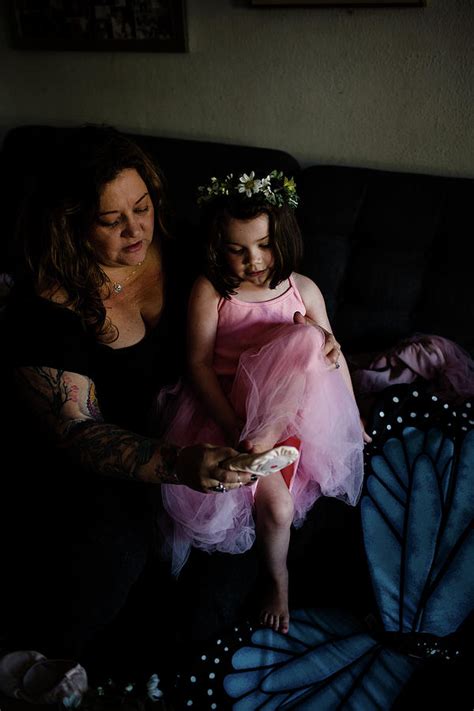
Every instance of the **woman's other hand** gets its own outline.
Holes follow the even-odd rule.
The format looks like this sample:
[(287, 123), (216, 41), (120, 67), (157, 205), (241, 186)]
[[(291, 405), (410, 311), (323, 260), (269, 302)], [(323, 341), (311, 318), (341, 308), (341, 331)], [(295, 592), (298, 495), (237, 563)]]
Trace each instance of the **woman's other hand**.
[(176, 466), (178, 483), (204, 493), (222, 493), (254, 483), (255, 476), (247, 472), (238, 472), (227, 469), (222, 466), (223, 461), (236, 456), (240, 452), (230, 447), (225, 447), (198, 444), (182, 448), (179, 452)]
[(294, 317), (294, 323), (305, 325), (310, 325), (319, 328), (325, 335), (324, 355), (335, 365), (338, 361), (341, 351), (341, 347), (331, 332), (327, 330), (317, 323), (311, 318), (307, 316), (303, 316), (300, 312), (295, 312)]

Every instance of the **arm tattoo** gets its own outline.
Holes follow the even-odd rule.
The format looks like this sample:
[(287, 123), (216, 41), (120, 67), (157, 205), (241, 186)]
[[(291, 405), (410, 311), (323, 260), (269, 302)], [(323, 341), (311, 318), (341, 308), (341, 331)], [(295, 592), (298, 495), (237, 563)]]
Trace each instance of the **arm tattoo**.
[(144, 479), (169, 483), (177, 483), (176, 464), (179, 448), (134, 433), (104, 421), (99, 407), (94, 384), (89, 378), (61, 370), (39, 367), (29, 367), (18, 370), (20, 383), (42, 425), (54, 433), (57, 446), (79, 460), (82, 469), (104, 475), (128, 479)]
[(77, 387), (68, 385), (65, 378), (63, 370), (55, 370), (47, 368), (37, 367), (32, 367), (27, 369), (31, 373), (35, 375), (34, 379), (28, 378), (22, 369), (17, 370), (18, 376), (22, 384), (29, 393), (35, 396), (35, 406), (40, 405), (40, 414), (45, 415), (51, 415), (56, 418), (60, 418), (62, 409), (67, 402), (77, 401)]
[(87, 420), (77, 420), (71, 423), (61, 444), (62, 448), (67, 448), (72, 452), (76, 452), (84, 469), (106, 475), (120, 478), (135, 479), (140, 468), (149, 464), (157, 448), (157, 442), (125, 430), (114, 425)]
[(152, 466), (153, 480), (160, 483), (179, 483), (176, 471), (176, 464), (179, 450), (176, 446), (159, 442), (122, 429), (110, 424), (101, 424), (90, 421), (82, 421), (74, 424), (68, 431), (68, 436), (63, 445), (74, 449), (78, 451), (81, 463), (84, 469), (117, 478), (138, 479), (142, 467)]

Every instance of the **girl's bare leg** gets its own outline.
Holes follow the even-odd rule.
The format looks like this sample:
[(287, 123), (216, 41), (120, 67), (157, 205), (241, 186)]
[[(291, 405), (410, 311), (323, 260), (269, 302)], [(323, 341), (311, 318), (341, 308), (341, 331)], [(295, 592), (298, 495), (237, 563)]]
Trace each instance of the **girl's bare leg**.
[(267, 589), (260, 614), (260, 623), (276, 631), (287, 633), (289, 628), (288, 580), (287, 556), (290, 537), (290, 529), (293, 518), (293, 501), (286, 485), (282, 477), (278, 472), (260, 480), (257, 487), (255, 500), (256, 510), (256, 523), (257, 539), (261, 554), (266, 567), (269, 579)]

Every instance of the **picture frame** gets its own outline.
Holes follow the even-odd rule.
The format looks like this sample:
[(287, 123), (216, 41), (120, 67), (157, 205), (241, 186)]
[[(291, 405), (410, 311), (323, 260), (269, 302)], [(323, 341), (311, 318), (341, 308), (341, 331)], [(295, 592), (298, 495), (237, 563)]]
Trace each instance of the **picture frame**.
[(251, 5), (263, 7), (318, 7), (322, 8), (337, 7), (371, 7), (426, 7), (426, 0), (333, 0), (335, 1), (327, 0), (251, 0)]
[(184, 0), (11, 0), (12, 44), (17, 49), (50, 50), (129, 51), (156, 52), (187, 52), (187, 44)]

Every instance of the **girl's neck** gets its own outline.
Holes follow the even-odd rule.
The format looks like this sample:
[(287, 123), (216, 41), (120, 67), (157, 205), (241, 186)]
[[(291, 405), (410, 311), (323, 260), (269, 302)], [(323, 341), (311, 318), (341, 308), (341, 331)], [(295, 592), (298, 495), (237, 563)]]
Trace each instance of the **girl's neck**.
[(262, 302), (269, 301), (279, 296), (287, 291), (289, 287), (289, 280), (285, 279), (273, 289), (270, 288), (269, 281), (262, 285), (255, 285), (248, 282), (242, 282), (240, 286), (235, 289), (237, 293), (233, 296), (238, 300), (246, 302)]

